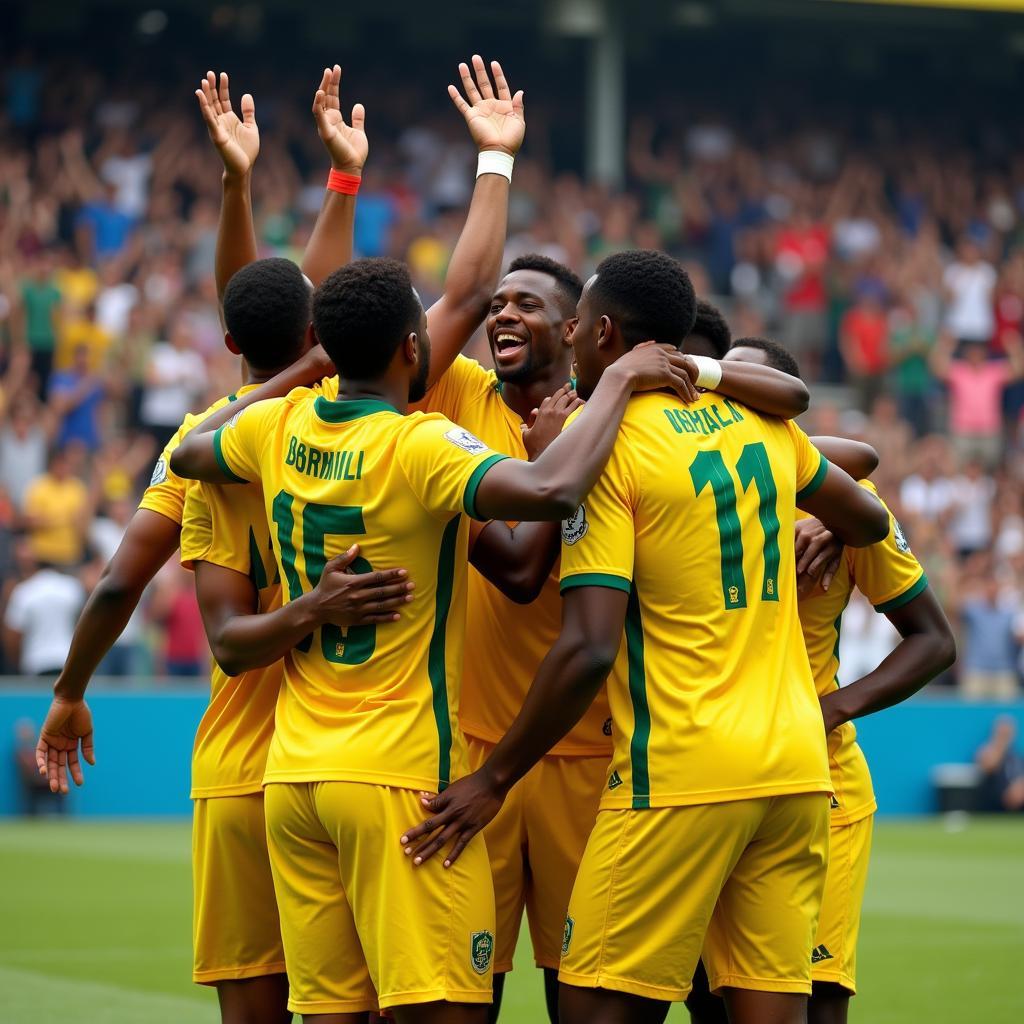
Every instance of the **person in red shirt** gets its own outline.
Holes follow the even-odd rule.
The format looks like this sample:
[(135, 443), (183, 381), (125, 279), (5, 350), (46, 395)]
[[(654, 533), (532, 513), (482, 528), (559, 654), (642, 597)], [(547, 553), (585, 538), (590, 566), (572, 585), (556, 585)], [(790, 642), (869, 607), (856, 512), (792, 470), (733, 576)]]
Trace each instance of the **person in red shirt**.
[(788, 347), (803, 366), (807, 367), (809, 379), (817, 379), (827, 324), (826, 316), (827, 298), (824, 271), (830, 248), (829, 228), (814, 219), (808, 206), (802, 203), (797, 207), (792, 221), (778, 232), (775, 245), (775, 264), (777, 272), (788, 284), (784, 297), (785, 314), (783, 333)]
[(840, 329), (840, 348), (848, 377), (857, 389), (859, 408), (868, 413), (881, 390), (888, 361), (887, 343), (888, 327), (882, 293), (877, 286), (863, 285), (858, 290), (855, 303), (843, 317)]

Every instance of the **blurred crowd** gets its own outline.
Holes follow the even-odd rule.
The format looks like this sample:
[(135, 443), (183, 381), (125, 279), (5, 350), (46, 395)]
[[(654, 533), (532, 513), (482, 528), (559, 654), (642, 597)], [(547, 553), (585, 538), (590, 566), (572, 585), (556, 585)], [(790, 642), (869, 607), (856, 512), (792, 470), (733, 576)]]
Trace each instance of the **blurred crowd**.
[[(686, 119), (640, 115), (629, 122), (626, 187), (610, 190), (557, 163), (545, 132), (554, 98), (534, 92), (527, 102), (528, 137), (514, 174), (507, 256), (541, 250), (586, 275), (605, 254), (629, 246), (666, 249), (684, 261), (700, 293), (722, 305), (736, 336), (771, 335), (793, 349), (815, 394), (811, 429), (865, 438), (882, 453), (877, 479), (961, 636), (958, 684), (966, 694), (1010, 696), (1018, 690), (1024, 605), (1024, 161), (1006, 142), (983, 146), (884, 123), (855, 135), (830, 120), (759, 131), (757, 116), (741, 119), (708, 109)], [(98, 74), (58, 75), (26, 54), (9, 63), (0, 80), (0, 567), (6, 673), (49, 674), (61, 665), (76, 613), (123, 532), (158, 452), (183, 417), (239, 385), (237, 360), (225, 350), (212, 275), (221, 171), (190, 98), (195, 81), (114, 89)], [(406, 258), (426, 302), (439, 295), (472, 188), (474, 153), (460, 118), (437, 97), (383, 88), (367, 108), (371, 153), (358, 203), (356, 254)], [(317, 81), (283, 80), (267, 96), (254, 89), (263, 143), (254, 176), (254, 209), (261, 252), (299, 258), (320, 205), (328, 166), (307, 108)], [(126, 676), (202, 674), (207, 656), (188, 575), (169, 565), (102, 671)], [(854, 604), (844, 627), (844, 674), (860, 672), (892, 646), (891, 627)], [(473, 353), (487, 359), (480, 337)]]

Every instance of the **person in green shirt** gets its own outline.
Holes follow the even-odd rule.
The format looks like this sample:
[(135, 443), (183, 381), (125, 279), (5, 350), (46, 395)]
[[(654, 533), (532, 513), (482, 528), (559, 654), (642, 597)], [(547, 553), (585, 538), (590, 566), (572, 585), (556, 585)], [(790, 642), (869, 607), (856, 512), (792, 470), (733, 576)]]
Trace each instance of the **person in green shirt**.
[(30, 355), (32, 372), (36, 379), (39, 398), (44, 400), (52, 371), (57, 338), (57, 319), (62, 296), (52, 277), (52, 263), (48, 254), (42, 254), (32, 266), (30, 276), (22, 283), (21, 290), (24, 336)]
[(889, 312), (888, 351), (892, 384), (902, 416), (912, 424), (916, 438), (930, 432), (929, 396), (935, 383), (929, 364), (929, 355), (936, 342), (936, 332), (915, 318), (911, 305), (900, 303)]

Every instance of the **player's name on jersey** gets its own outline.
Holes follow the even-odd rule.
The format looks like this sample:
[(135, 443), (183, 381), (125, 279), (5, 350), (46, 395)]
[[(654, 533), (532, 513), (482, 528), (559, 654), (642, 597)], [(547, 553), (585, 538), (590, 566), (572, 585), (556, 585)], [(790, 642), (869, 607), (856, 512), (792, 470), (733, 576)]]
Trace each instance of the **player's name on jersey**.
[(663, 411), (676, 433), (699, 433), (708, 435), (743, 421), (745, 417), (736, 405), (727, 399), (723, 401), (729, 417), (724, 417), (717, 403), (713, 403), (708, 407), (694, 410), (675, 408), (665, 408)]
[(336, 451), (326, 451), (305, 444), (292, 435), (289, 441), (285, 464), (294, 467), (298, 472), (320, 479), (353, 481), (361, 479), (365, 454), (363, 450), (355, 451), (346, 450)]

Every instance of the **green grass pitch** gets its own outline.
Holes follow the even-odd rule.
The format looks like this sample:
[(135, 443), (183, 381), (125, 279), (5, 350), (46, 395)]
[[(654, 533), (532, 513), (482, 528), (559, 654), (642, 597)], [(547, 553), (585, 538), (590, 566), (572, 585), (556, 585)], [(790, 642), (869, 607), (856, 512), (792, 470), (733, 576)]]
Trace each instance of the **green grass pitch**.
[[(213, 1024), (218, 1020), (213, 992), (190, 984), (189, 832), (187, 823), (83, 822), (44, 821), (0, 824), (0, 1018), (6, 1024)], [(961, 1024), (966, 1021), (1006, 1024), (1024, 1021), (1024, 820), (973, 820), (955, 831), (938, 822), (881, 822), (877, 827), (861, 944), (861, 994), (853, 1003), (852, 1021), (870, 1024)], [(530, 965), (528, 941), (520, 942), (517, 970), (510, 977), (502, 1019), (505, 1024), (537, 1024), (545, 1020), (539, 975)], [(689, 1019), (684, 1009), (675, 1007), (669, 1020), (678, 1024)]]

